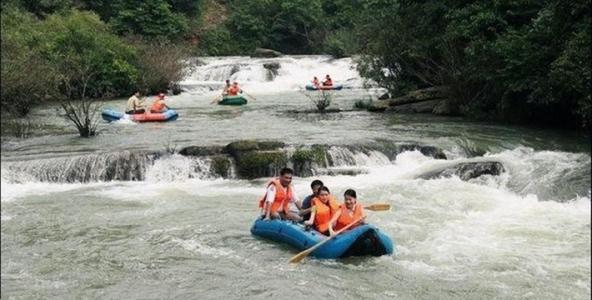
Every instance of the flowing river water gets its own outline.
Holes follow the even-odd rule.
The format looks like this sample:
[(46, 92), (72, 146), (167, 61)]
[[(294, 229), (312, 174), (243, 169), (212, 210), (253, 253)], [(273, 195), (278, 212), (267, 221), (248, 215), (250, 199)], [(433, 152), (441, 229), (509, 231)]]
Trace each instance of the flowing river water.
[[(215, 299), (324, 298), (365, 299), (589, 299), (591, 271), (590, 142), (587, 137), (564, 132), (467, 121), (459, 118), (424, 115), (378, 114), (352, 109), (357, 100), (376, 99), (381, 89), (365, 89), (351, 59), (332, 60), (322, 56), (288, 56), (272, 59), (258, 59), (241, 57), (207, 58), (181, 85), (187, 92), (169, 98), (169, 105), (178, 110), (180, 116), (175, 122), (138, 124), (128, 122), (100, 123), (100, 136), (81, 140), (52, 105), (34, 110), (31, 117), (40, 127), (30, 138), (2, 140), (1, 211), (1, 298)], [(238, 179), (234, 171), (224, 179), (210, 171), (208, 159), (170, 154), (186, 146), (220, 146), (243, 139), (284, 141), (290, 147), (318, 144), (327, 145), (334, 172), (314, 171), (316, 176), (294, 178), (294, 186), (301, 199), (309, 193), (312, 179), (321, 179), (341, 201), (345, 189), (356, 188), (361, 203), (390, 203), (393, 209), (385, 212), (368, 212), (368, 221), (383, 230), (395, 243), (395, 254), (391, 256), (326, 260), (308, 259), (295, 266), (287, 263), (297, 250), (252, 236), (249, 230), (258, 213), (256, 198), (262, 194), (266, 177), (252, 180)], [(313, 103), (300, 89), (311, 78), (327, 73), (347, 87), (334, 94), (332, 107), (341, 111), (324, 114), (311, 112)], [(427, 179), (419, 176), (447, 165), (483, 161), (500, 162), (506, 171), (497, 176), (485, 175), (467, 181), (455, 176)], [(209, 104), (226, 78), (239, 80), (254, 100), (241, 107), (226, 107)], [(142, 173), (130, 181), (106, 176), (104, 170), (112, 159), (143, 165)], [(399, 144), (418, 144), (441, 148), (449, 159), (439, 160), (412, 149), (395, 153), (384, 150)], [(103, 106), (123, 110), (125, 98), (106, 102)], [(280, 64), (276, 73), (262, 67), (269, 62)], [(153, 158), (136, 153), (161, 153)]]

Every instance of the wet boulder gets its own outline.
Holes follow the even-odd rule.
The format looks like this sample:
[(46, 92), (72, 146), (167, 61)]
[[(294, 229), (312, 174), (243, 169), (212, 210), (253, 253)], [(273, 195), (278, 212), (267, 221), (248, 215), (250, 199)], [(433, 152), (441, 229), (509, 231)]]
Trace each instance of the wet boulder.
[(413, 151), (417, 150), (421, 152), (423, 155), (435, 158), (436, 159), (447, 159), (446, 155), (445, 154), (442, 149), (432, 146), (421, 145), (415, 144), (403, 144), (405, 145), (400, 145), (396, 148), (398, 148), (396, 152), (397, 154), (408, 151)]
[(224, 153), (225, 149), (224, 147), (220, 146), (189, 146), (184, 148), (179, 151), (179, 154), (186, 156), (208, 156), (220, 154)]
[(390, 99), (390, 95), (387, 91), (387, 93), (385, 93), (378, 97), (378, 100), (385, 100)]
[(314, 175), (313, 170), (323, 167), (327, 167), (326, 158), (326, 146), (322, 145), (314, 145), (309, 148), (305, 147), (296, 149), (291, 155), (289, 160), (293, 169), (294, 169), (295, 175), (302, 177), (305, 177)]
[(271, 63), (267, 63), (263, 64), (263, 67), (268, 70), (267, 77), (267, 81), (272, 81), (278, 74), (278, 69), (281, 68), (280, 63), (276, 62), (269, 62)]
[(506, 171), (505, 168), (500, 162), (494, 161), (488, 161), (486, 162), (474, 162), (460, 163), (455, 165), (437, 169), (421, 175), (417, 178), (430, 179), (445, 177), (458, 176), (462, 180), (466, 181), (485, 175), (497, 176)]
[(278, 57), (283, 55), (282, 53), (271, 49), (261, 48), (256, 48), (252, 54), (251, 53), (251, 57), (255, 57), (268, 58)]
[(234, 160), (238, 177), (250, 179), (261, 177), (268, 177), (277, 175), (280, 169), (286, 166), (288, 161), (286, 153), (281, 149), (286, 145), (282, 142), (272, 141), (241, 140), (228, 144), (225, 148), (225, 152), (231, 156)]

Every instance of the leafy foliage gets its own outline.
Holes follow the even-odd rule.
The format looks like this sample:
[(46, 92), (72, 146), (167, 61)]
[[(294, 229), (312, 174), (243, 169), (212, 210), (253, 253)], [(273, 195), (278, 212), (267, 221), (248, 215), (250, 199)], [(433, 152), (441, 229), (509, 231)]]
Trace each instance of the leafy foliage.
[(165, 37), (170, 39), (174, 39), (183, 35), (188, 30), (187, 20), (183, 15), (172, 12), (170, 4), (163, 0), (129, 0), (125, 1), (119, 1), (115, 6), (116, 13), (111, 20), (114, 30), (119, 34), (138, 34), (149, 38), (160, 37)]
[(416, 2), (378, 0), (367, 1), (362, 18), (365, 25), (360, 28), (367, 40), (360, 69), (365, 76), (375, 79), (394, 94), (403, 94), (412, 89), (440, 85), (448, 85), (452, 98), (466, 115), (499, 118), (510, 121), (539, 123), (556, 126), (590, 126), (590, 11), (590, 6), (584, 1), (567, 2), (555, 0), (539, 1), (520, 1), (516, 0), (494, 1), (434, 1)]

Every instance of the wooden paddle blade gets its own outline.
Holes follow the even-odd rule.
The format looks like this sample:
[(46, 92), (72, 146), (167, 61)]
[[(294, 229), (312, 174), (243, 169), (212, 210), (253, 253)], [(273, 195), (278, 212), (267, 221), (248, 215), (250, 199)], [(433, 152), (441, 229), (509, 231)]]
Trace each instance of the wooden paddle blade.
[(311, 251), (308, 251), (311, 249), (308, 249), (304, 251), (299, 253), (291, 258), (289, 261), (289, 263), (298, 263), (304, 259), (304, 258), (308, 256)]
[(391, 206), (390, 204), (382, 203), (378, 204), (373, 204), (365, 207), (363, 208), (369, 210), (374, 211), (383, 211), (390, 210)]
[(290, 259), (289, 263), (296, 263), (300, 262), (303, 258), (307, 256), (316, 249), (318, 248), (327, 242), (333, 239), (340, 234), (351, 227), (356, 224), (361, 220), (362, 220), (362, 217), (356, 219), (351, 223), (339, 230), (333, 235), (319, 242), (315, 245), (299, 253)]

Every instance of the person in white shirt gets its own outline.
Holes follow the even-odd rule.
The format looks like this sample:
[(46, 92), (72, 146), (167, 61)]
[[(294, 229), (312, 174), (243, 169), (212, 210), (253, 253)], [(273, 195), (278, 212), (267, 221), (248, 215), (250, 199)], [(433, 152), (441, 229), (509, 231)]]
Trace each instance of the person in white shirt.
[(134, 94), (128, 99), (126, 110), (126, 114), (141, 114), (145, 113), (144, 104), (145, 106), (143, 99), (140, 98), (140, 91), (136, 90)]

